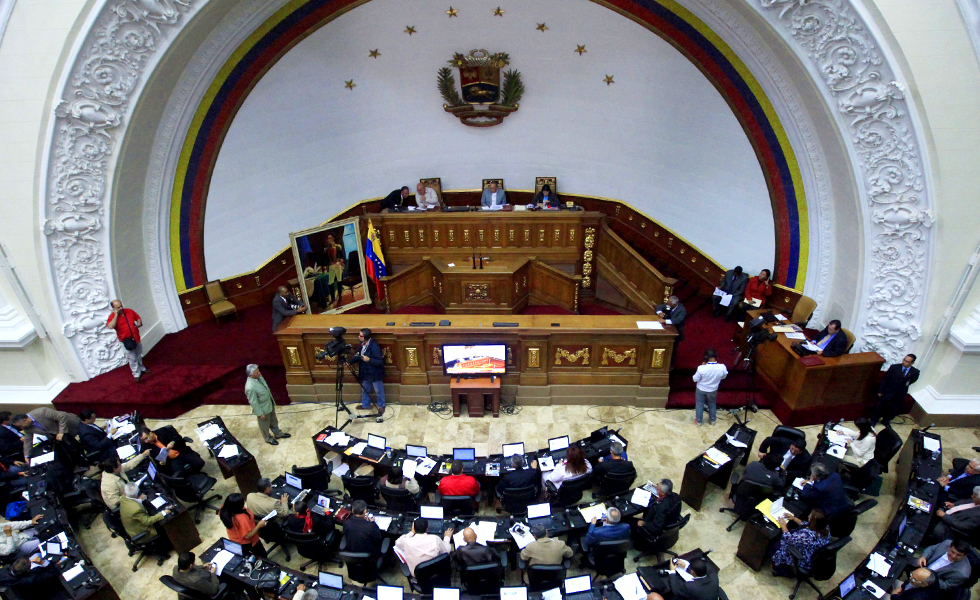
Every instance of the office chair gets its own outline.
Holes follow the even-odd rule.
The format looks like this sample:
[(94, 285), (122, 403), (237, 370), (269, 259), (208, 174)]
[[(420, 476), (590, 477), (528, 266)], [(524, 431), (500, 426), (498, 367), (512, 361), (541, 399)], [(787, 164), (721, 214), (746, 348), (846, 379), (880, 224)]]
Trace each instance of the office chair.
[(403, 574), (408, 580), (412, 591), (424, 595), (432, 595), (434, 587), (447, 588), (452, 587), (451, 579), (452, 575), (452, 565), (450, 553), (445, 553), (436, 557), (420, 563), (416, 565), (414, 577), (410, 571), (407, 564), (399, 560), (399, 565)]
[(300, 570), (304, 571), (310, 564), (317, 563), (319, 571), (323, 563), (335, 563), (339, 566), (343, 566), (342, 561), (332, 557), (331, 546), (337, 541), (337, 530), (330, 530), (323, 538), (314, 532), (302, 533), (286, 530), (284, 532), (286, 541), (295, 545), (298, 553), (309, 560), (301, 565)]
[[(969, 560), (971, 567), (971, 574), (967, 581), (958, 588), (954, 590), (949, 590), (949, 596), (951, 600), (970, 600), (972, 588), (980, 581), (980, 556), (975, 547), (967, 551), (966, 559)], [(968, 536), (963, 539), (970, 539)]]
[(393, 488), (378, 484), (378, 490), (388, 509), (394, 511), (419, 513), (419, 504), (415, 497), (406, 489)]
[(737, 523), (748, 519), (754, 515), (756, 511), (755, 507), (763, 500), (775, 494), (772, 487), (766, 486), (747, 480), (739, 481), (738, 473), (733, 473), (731, 480), (732, 484), (732, 490), (730, 497), (734, 503), (734, 508), (723, 507), (718, 510), (722, 513), (729, 512), (737, 515), (737, 519), (725, 529), (730, 532)]
[(893, 430), (889, 426), (876, 433), (876, 439), (874, 455), (874, 459), (879, 463), (882, 473), (888, 473), (888, 466), (891, 461), (899, 452), (903, 444), (901, 437)]
[(347, 496), (349, 496), (351, 501), (361, 500), (365, 501), (368, 505), (377, 505), (378, 493), (374, 477), (368, 476), (351, 476), (346, 474), (342, 476), (342, 480), (345, 490)]
[(476, 497), (464, 496), (443, 496), (437, 493), (435, 494), (436, 502), (443, 507), (445, 517), (466, 516), (470, 516), (474, 515), (480, 499), (480, 493)]
[(222, 499), (222, 495), (218, 494), (207, 496), (217, 482), (215, 478), (203, 473), (198, 473), (183, 477), (174, 477), (158, 472), (157, 477), (162, 482), (176, 495), (178, 499), (188, 505), (187, 509), (195, 512), (195, 523), (200, 524), (204, 510), (209, 509), (218, 514), (220, 507), (211, 503), (212, 500)]
[(140, 563), (146, 556), (151, 555), (157, 558), (157, 566), (162, 566), (164, 562), (170, 558), (169, 553), (164, 549), (167, 541), (151, 532), (145, 532), (133, 537), (129, 536), (123, 525), (118, 511), (104, 511), (103, 520), (108, 530), (115, 535), (123, 539), (127, 547), (129, 556), (140, 553), (132, 567), (133, 572), (137, 571)]
[(564, 481), (560, 487), (556, 488), (552, 482), (548, 481), (546, 485), (548, 490), (552, 497), (551, 504), (561, 508), (567, 508), (580, 502), (582, 498), (584, 491), (590, 487), (591, 483), (591, 474), (587, 473), (580, 476)]
[(848, 468), (842, 475), (844, 489), (847, 496), (853, 500), (857, 498), (863, 491), (871, 487), (880, 476), (881, 470), (881, 466), (875, 459), (871, 459), (862, 466), (858, 468)]
[(81, 477), (78, 481), (78, 485), (84, 493), (87, 500), (87, 507), (81, 510), (75, 509), (76, 516), (83, 517), (82, 523), (86, 529), (90, 529), (92, 523), (97, 515), (105, 512), (109, 510), (102, 498), (100, 488), (100, 483), (93, 479)]
[(385, 537), (382, 542), (380, 554), (376, 555), (366, 552), (346, 552), (346, 537), (342, 537), (338, 559), (346, 566), (348, 578), (365, 586), (370, 583), (378, 581), (385, 585), (389, 585), (387, 581), (380, 575), (385, 557), (389, 551), (391, 542), (390, 538)]
[(632, 546), (632, 542), (629, 538), (624, 540), (612, 540), (602, 541), (597, 544), (593, 551), (591, 560), (593, 568), (598, 576), (609, 578), (620, 573), (625, 573), (625, 563), (627, 555)]
[(470, 566), (461, 566), (460, 571), (460, 578), (463, 586), (468, 594), (476, 596), (498, 596), (505, 577), (505, 566), (499, 562), (489, 562)]
[(631, 471), (622, 473), (608, 473), (598, 481), (599, 489), (592, 494), (593, 499), (605, 499), (624, 494), (629, 491), (637, 476), (638, 475), (634, 467)]
[(519, 561), (519, 565), (524, 571), (528, 585), (528, 592), (538, 592), (561, 587), (566, 576), (568, 567), (570, 569), (570, 559), (566, 559), (562, 564), (550, 565), (538, 564), (527, 566), (523, 566), (523, 561)]
[(538, 489), (533, 485), (520, 488), (505, 488), (502, 493), (501, 502), (502, 506), (496, 510), (498, 513), (505, 511), (510, 514), (515, 515), (522, 515), (527, 513), (527, 506), (536, 501), (538, 494)]
[(645, 528), (636, 528), (634, 536), (634, 546), (641, 551), (632, 561), (636, 563), (643, 558), (655, 555), (658, 563), (663, 562), (662, 555), (667, 554), (675, 558), (679, 555), (669, 550), (678, 542), (680, 530), (690, 522), (691, 513), (684, 515), (676, 522), (666, 527), (659, 535), (654, 537)]
[(191, 588), (185, 586), (169, 575), (162, 575), (159, 579), (165, 586), (177, 593), (178, 600), (222, 600), (228, 596), (229, 591), (227, 583), (220, 583), (217, 593), (213, 596), (209, 596)]
[(806, 439), (805, 433), (800, 429), (782, 425), (777, 425), (772, 432), (771, 437), (781, 437), (789, 439)]
[[(815, 550), (811, 558), (811, 564), (809, 569), (803, 569), (798, 566), (796, 568), (796, 577), (797, 581), (793, 591), (789, 596), (789, 600), (794, 600), (801, 586), (804, 582), (817, 592), (819, 600), (823, 600), (823, 595), (813, 581), (825, 581), (831, 578), (836, 572), (836, 559), (838, 552), (852, 539), (847, 536), (835, 540)], [(787, 546), (799, 565), (803, 557), (802, 552), (794, 546)]]
[(291, 556), (288, 547), (288, 541), (286, 538), (285, 531), (280, 523), (274, 518), (269, 520), (263, 528), (259, 530), (259, 535), (262, 540), (271, 544), (267, 551), (268, 556), (277, 548), (281, 548), (285, 555), (287, 561), (291, 560)]
[(840, 538), (848, 536), (854, 531), (857, 521), (859, 515), (873, 508), (878, 504), (877, 500), (872, 499), (868, 499), (852, 507), (848, 510), (836, 515), (828, 521), (831, 536), (835, 538)]
[(323, 493), (328, 492), (331, 468), (331, 463), (326, 464), (303, 467), (292, 466), (292, 474), (301, 478), (304, 487)]

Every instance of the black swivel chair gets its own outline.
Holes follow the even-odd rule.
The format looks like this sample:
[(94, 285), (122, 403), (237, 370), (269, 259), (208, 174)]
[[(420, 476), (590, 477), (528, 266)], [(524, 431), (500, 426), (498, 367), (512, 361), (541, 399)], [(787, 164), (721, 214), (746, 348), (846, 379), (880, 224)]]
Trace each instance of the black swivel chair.
[(634, 535), (634, 546), (641, 552), (632, 561), (636, 563), (643, 558), (650, 556), (656, 556), (658, 564), (663, 561), (662, 555), (667, 554), (675, 558), (679, 555), (669, 550), (678, 542), (680, 530), (690, 522), (691, 513), (684, 515), (676, 522), (668, 526), (657, 536), (653, 536), (643, 528), (636, 528)]
[(187, 508), (194, 511), (196, 524), (200, 524), (204, 510), (209, 509), (218, 514), (220, 507), (210, 501), (221, 499), (223, 495), (217, 494), (207, 496), (217, 482), (215, 478), (203, 473), (198, 473), (185, 477), (174, 477), (158, 472), (157, 478), (165, 484), (177, 497), (180, 501), (188, 505)]
[(474, 596), (499, 596), (501, 587), (505, 577), (504, 565), (497, 561), (468, 566), (460, 567), (460, 576), (461, 582), (467, 593)]
[(361, 500), (365, 501), (368, 505), (376, 505), (379, 495), (375, 479), (370, 476), (353, 476), (345, 474), (342, 479), (346, 494), (349, 496), (351, 501)]
[(416, 565), (414, 577), (404, 562), (399, 561), (399, 565), (403, 574), (408, 580), (412, 591), (425, 595), (432, 595), (434, 587), (447, 588), (452, 587), (452, 563), (450, 553), (445, 553)]
[(874, 484), (880, 475), (881, 471), (881, 466), (875, 459), (871, 459), (862, 466), (857, 468), (848, 468), (842, 475), (844, 489), (847, 496), (853, 500), (857, 498), (862, 492)]
[(737, 519), (725, 529), (730, 532), (737, 523), (748, 519), (756, 512), (755, 508), (760, 502), (774, 494), (774, 488), (746, 480), (739, 481), (738, 474), (733, 474), (731, 479), (733, 488), (730, 497), (734, 503), (734, 508), (720, 508), (719, 512), (730, 512), (737, 515)]
[(867, 499), (845, 511), (836, 515), (832, 518), (828, 520), (828, 524), (831, 536), (835, 538), (842, 538), (848, 536), (854, 531), (857, 521), (859, 515), (873, 508), (878, 504), (877, 500), (871, 499)]
[[(811, 558), (811, 564), (809, 569), (796, 568), (796, 576), (797, 582), (793, 591), (789, 596), (790, 600), (795, 598), (801, 585), (805, 583), (817, 592), (819, 599), (823, 600), (823, 595), (813, 581), (825, 581), (833, 577), (836, 571), (836, 560), (838, 552), (850, 541), (851, 537), (845, 536), (815, 550)], [(803, 554), (794, 546), (788, 546), (790, 552), (796, 559), (798, 564), (802, 560)]]
[(592, 551), (592, 566), (596, 572), (597, 576), (602, 577), (609, 578), (620, 573), (625, 573), (625, 563), (628, 553), (632, 546), (632, 542), (629, 538), (624, 540), (609, 540), (599, 542)]
[(385, 558), (390, 548), (391, 539), (386, 537), (382, 541), (380, 554), (376, 555), (366, 552), (352, 552), (346, 551), (346, 538), (341, 538), (340, 551), (337, 556), (346, 568), (348, 578), (364, 586), (375, 581), (379, 581), (383, 584), (388, 585), (387, 581), (380, 575)]
[[(524, 571), (528, 585), (528, 591), (533, 592), (539, 592), (560, 587), (566, 577), (567, 570), (570, 566), (570, 560), (566, 559), (562, 564), (552, 565), (547, 565), (539, 564), (527, 566)], [(523, 567), (523, 560), (518, 563)]]
[[(964, 584), (954, 590), (949, 590), (949, 597), (953, 600), (970, 600), (972, 588), (980, 581), (980, 556), (975, 547), (967, 551), (966, 559), (970, 562), (971, 568), (971, 575)], [(970, 539), (968, 536), (963, 539)]]
[(436, 502), (440, 504), (443, 508), (445, 517), (468, 516), (474, 515), (479, 502), (480, 497), (479, 493), (476, 497), (466, 496), (444, 496), (436, 493)]
[(777, 425), (772, 432), (771, 437), (781, 437), (789, 439), (800, 439), (805, 440), (807, 435), (800, 429), (782, 425)]
[(419, 504), (415, 497), (406, 489), (393, 488), (379, 484), (378, 490), (388, 509), (395, 511), (416, 513), (419, 512)]
[(608, 473), (598, 481), (599, 489), (592, 494), (594, 499), (604, 499), (623, 494), (629, 491), (637, 476), (635, 468), (630, 471), (622, 473)]
[(222, 600), (228, 596), (229, 591), (227, 583), (220, 583), (217, 593), (213, 596), (209, 596), (191, 588), (185, 586), (169, 575), (162, 575), (159, 579), (165, 586), (177, 593), (177, 600)]
[(301, 565), (300, 570), (304, 570), (310, 565), (316, 562), (319, 568), (323, 563), (331, 562), (343, 567), (342, 561), (332, 557), (332, 547), (337, 540), (337, 530), (332, 530), (323, 537), (316, 533), (301, 533), (285, 530), (285, 538), (287, 542), (295, 545), (298, 553), (309, 560)]
[(133, 537), (129, 536), (123, 525), (118, 511), (104, 511), (103, 520), (108, 530), (113, 534), (123, 539), (127, 547), (129, 556), (139, 553), (137, 558), (132, 567), (133, 572), (137, 571), (142, 560), (147, 556), (156, 556), (158, 566), (162, 566), (164, 562), (170, 558), (167, 547), (168, 542), (152, 532), (145, 532)]
[(269, 555), (277, 548), (281, 548), (285, 555), (287, 561), (291, 560), (291, 555), (288, 548), (288, 542), (284, 528), (277, 520), (273, 518), (263, 528), (259, 530), (259, 535), (262, 540), (271, 544), (267, 551)]
[(89, 530), (96, 516), (109, 510), (102, 499), (99, 481), (83, 477), (78, 479), (78, 485), (84, 493), (87, 500), (87, 506), (80, 508), (76, 507), (74, 511), (75, 515), (79, 517), (84, 517), (81, 521), (85, 528)]
[(889, 427), (885, 427), (881, 431), (877, 432), (875, 445), (874, 458), (880, 465), (882, 473), (888, 473), (888, 466), (891, 461), (899, 452), (903, 444), (901, 437), (893, 430)]
[(527, 487), (517, 488), (505, 488), (502, 494), (501, 501), (502, 507), (497, 509), (498, 513), (505, 511), (513, 515), (523, 515), (527, 513), (527, 506), (535, 502), (538, 495), (538, 489), (532, 485)]
[(325, 464), (305, 467), (292, 466), (292, 474), (301, 478), (304, 487), (324, 493), (328, 491), (331, 468), (330, 462)]
[(551, 504), (560, 508), (567, 508), (579, 503), (584, 493), (591, 485), (591, 474), (585, 474), (578, 477), (566, 480), (562, 483), (561, 487), (556, 489), (552, 482), (547, 482), (547, 487), (553, 498)]

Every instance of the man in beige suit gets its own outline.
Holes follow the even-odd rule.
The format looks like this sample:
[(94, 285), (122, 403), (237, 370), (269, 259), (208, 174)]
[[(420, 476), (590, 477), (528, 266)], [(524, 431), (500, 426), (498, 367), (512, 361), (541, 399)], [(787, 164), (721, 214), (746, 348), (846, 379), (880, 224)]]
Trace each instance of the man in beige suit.
[(73, 437), (77, 436), (81, 422), (78, 416), (73, 414), (46, 407), (41, 407), (24, 414), (19, 414), (13, 417), (11, 424), (23, 433), (24, 455), (29, 462), (35, 433), (49, 437), (53, 437), (59, 441), (66, 435)]
[(146, 450), (125, 463), (121, 463), (116, 455), (102, 461), (99, 465), (103, 472), (100, 486), (103, 501), (110, 510), (116, 509), (119, 505), (121, 499), (124, 495), (124, 487), (129, 481), (126, 472), (133, 469), (149, 456), (150, 451)]
[(257, 491), (248, 494), (246, 498), (246, 508), (253, 513), (256, 519), (262, 519), (273, 511), (277, 512), (277, 519), (281, 519), (287, 516), (289, 504), (289, 496), (286, 494), (282, 494), (281, 498), (275, 498), (271, 496), (272, 486), (271, 481), (267, 478), (260, 478), (257, 483)]
[(170, 514), (170, 510), (166, 509), (154, 515), (149, 515), (142, 503), (143, 498), (140, 494), (138, 486), (132, 482), (125, 485), (125, 497), (120, 500), (120, 518), (127, 533), (131, 538), (146, 532), (154, 533), (154, 525), (163, 520)]
[(531, 527), (531, 532), (535, 539), (522, 550), (520, 556), (529, 565), (541, 564), (550, 565), (560, 564), (564, 559), (572, 557), (573, 551), (564, 541), (548, 537), (546, 528), (541, 523)]

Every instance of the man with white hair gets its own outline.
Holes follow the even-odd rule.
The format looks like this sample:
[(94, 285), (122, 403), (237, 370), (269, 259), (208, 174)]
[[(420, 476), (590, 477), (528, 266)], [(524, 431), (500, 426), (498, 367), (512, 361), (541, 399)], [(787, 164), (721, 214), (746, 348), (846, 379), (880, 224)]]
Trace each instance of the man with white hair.
[(125, 485), (124, 489), (125, 497), (121, 499), (119, 504), (120, 516), (123, 525), (130, 538), (148, 532), (152, 533), (155, 524), (165, 519), (170, 513), (168, 508), (154, 515), (149, 515), (143, 505), (142, 501), (145, 497), (140, 494), (138, 484), (131, 482)]
[(973, 539), (974, 535), (980, 531), (980, 485), (973, 487), (972, 498), (955, 502), (945, 502), (944, 509), (936, 510), (936, 516), (941, 519), (935, 526), (932, 532), (933, 537), (937, 540), (953, 539), (955, 532), (961, 532), (969, 539)]
[(417, 184), (416, 191), (416, 201), (417, 207), (423, 210), (440, 207), (438, 196), (434, 189), (426, 186), (421, 182)]
[(307, 590), (306, 585), (301, 583), (297, 587), (297, 589), (292, 599), (293, 600), (316, 600), (318, 597), (316, 590)]
[(953, 458), (952, 467), (948, 475), (940, 476), (937, 481), (943, 488), (939, 495), (942, 502), (953, 501), (969, 498), (972, 494), (974, 486), (980, 485), (980, 460), (976, 459), (968, 460), (964, 458)]
[(621, 512), (616, 507), (610, 507), (606, 511), (602, 526), (597, 527), (597, 518), (592, 518), (586, 535), (582, 537), (581, 545), (583, 552), (585, 552), (590, 564), (594, 564), (594, 554), (595, 548), (599, 543), (604, 541), (627, 540), (631, 538), (631, 529), (629, 525), (621, 522)]
[(280, 430), (275, 409), (275, 402), (269, 387), (256, 364), (249, 364), (246, 368), (247, 378), (245, 386), (245, 393), (253, 412), (257, 417), (259, 429), (267, 443), (271, 445), (278, 445), (277, 438), (288, 438), (292, 435)]

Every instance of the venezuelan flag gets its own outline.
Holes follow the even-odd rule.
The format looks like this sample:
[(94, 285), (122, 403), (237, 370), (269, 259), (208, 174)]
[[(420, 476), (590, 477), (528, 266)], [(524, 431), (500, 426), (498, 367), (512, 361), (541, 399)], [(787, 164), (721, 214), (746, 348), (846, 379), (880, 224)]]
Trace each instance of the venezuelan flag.
[(369, 220), (365, 253), (366, 259), (365, 267), (369, 278), (373, 281), (377, 292), (377, 297), (379, 300), (383, 299), (383, 290), (380, 284), (379, 278), (386, 276), (386, 268), (385, 261), (382, 250), (380, 237), (372, 222)]

